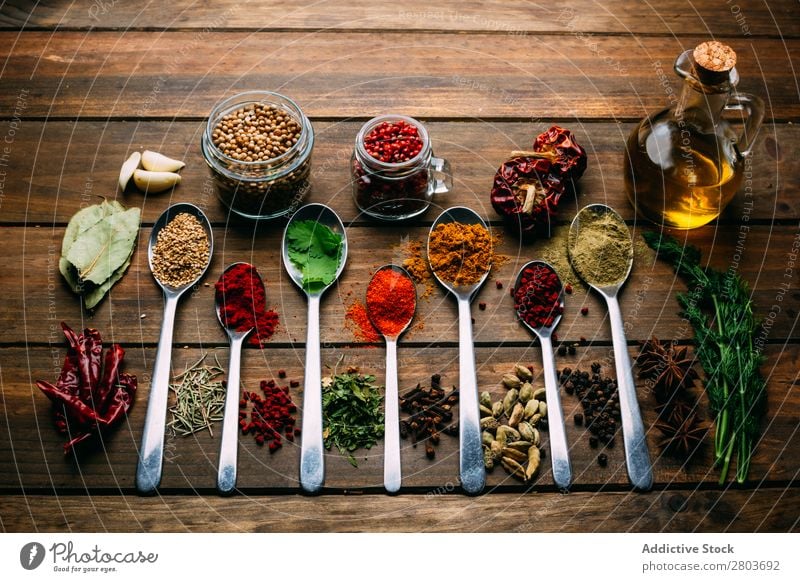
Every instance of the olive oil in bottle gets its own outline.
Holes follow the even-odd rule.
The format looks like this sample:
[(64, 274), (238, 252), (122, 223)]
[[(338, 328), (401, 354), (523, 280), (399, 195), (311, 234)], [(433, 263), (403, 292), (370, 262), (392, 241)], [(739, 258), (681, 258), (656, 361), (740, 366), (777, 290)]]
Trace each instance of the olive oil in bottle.
[[(688, 229), (699, 227), (718, 217), (737, 192), (742, 180), (744, 163), (763, 117), (763, 106), (759, 98), (733, 92), (738, 79), (735, 67), (735, 54), (730, 48), (715, 42), (703, 44), (678, 56), (674, 70), (685, 79), (684, 89), (675, 106), (652, 115), (640, 122), (631, 134), (626, 145), (625, 186), (628, 197), (640, 215), (658, 224), (673, 228)], [(747, 110), (749, 115), (743, 137), (738, 137), (721, 113), (726, 110)]]

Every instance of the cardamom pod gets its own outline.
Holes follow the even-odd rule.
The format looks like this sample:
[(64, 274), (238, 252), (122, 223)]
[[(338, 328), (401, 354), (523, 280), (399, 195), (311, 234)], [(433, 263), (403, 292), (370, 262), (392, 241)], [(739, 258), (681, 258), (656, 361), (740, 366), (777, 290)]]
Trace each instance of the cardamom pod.
[(508, 425), (515, 428), (519, 424), (523, 417), (524, 410), (524, 406), (519, 402), (517, 402), (512, 410), (512, 412), (509, 418)]
[(492, 409), (488, 408), (484, 405), (480, 405), (479, 408), (481, 418), (482, 417), (492, 417), (493, 413)]
[(541, 441), (540, 438), (540, 434), (538, 430), (534, 428), (533, 431), (533, 437), (532, 441), (533, 443), (536, 447), (540, 446)]
[(521, 452), (526, 452), (532, 445), (531, 441), (521, 440), (516, 440), (518, 441), (508, 442), (504, 447), (517, 450)]
[(484, 465), (487, 471), (491, 471), (494, 467), (494, 459), (490, 449), (485, 448), (483, 452)]
[[(504, 410), (502, 401), (498, 401), (492, 404), (492, 415), (494, 418), (498, 418), (502, 415)], [(538, 410), (538, 405), (537, 408)]]
[(486, 430), (492, 432), (496, 431), (500, 425), (496, 419), (492, 417), (485, 417), (480, 420), (480, 425), (481, 429)]
[(511, 388), (503, 400), (503, 404), (504, 412), (506, 416), (510, 416), (514, 406), (517, 403), (519, 391), (516, 389)]
[(499, 430), (506, 428), (501, 426), (497, 431), (495, 439), (495, 443), (497, 443), (501, 448), (505, 446), (508, 440), (508, 436), (505, 430)]
[(516, 461), (512, 459), (507, 457), (503, 457), (501, 461), (502, 464), (505, 469), (514, 476), (524, 480), (526, 479), (526, 474), (524, 468)]
[(531, 399), (526, 403), (523, 416), (526, 420), (531, 418), (535, 414), (538, 412), (539, 400)]
[(546, 402), (541, 401), (539, 404), (539, 408), (538, 412), (542, 417), (543, 418), (547, 417), (547, 406)]
[(492, 408), (492, 402), (490, 393), (487, 391), (485, 391), (480, 393), (479, 404), (488, 408)]
[(538, 425), (539, 421), (543, 418), (541, 414), (537, 412), (529, 419), (530, 424), (535, 427)]
[(533, 380), (533, 375), (530, 369), (520, 364), (516, 364), (514, 370), (515, 374), (521, 381), (525, 382), (529, 382)]
[(500, 442), (496, 440), (497, 441), (493, 441), (490, 447), (490, 450), (495, 461), (499, 462), (502, 457), (502, 451), (504, 447)]
[(501, 434), (506, 440), (515, 441), (520, 440), (520, 433), (512, 427), (504, 425), (501, 425), (497, 430), (497, 439), (501, 438)]
[(528, 422), (522, 420), (516, 428), (520, 434), (523, 439), (528, 441), (535, 442), (534, 438), (535, 430)]
[(533, 445), (528, 451), (528, 464), (525, 473), (526, 480), (530, 481), (536, 476), (540, 464), (541, 454), (539, 448)]
[(525, 382), (520, 389), (519, 395), (519, 399), (523, 405), (533, 398), (533, 393), (534, 393), (532, 385), (528, 382)]
[(518, 390), (521, 386), (521, 381), (516, 375), (512, 374), (505, 374), (502, 378), (502, 383), (506, 388), (510, 389), (514, 389)]
[(493, 441), (494, 443), (494, 437), (491, 433), (487, 431), (483, 431), (482, 434), (482, 441), (483, 445), (490, 446)]
[(546, 401), (546, 392), (545, 388), (539, 388), (535, 390), (532, 397), (540, 401)]
[(528, 455), (525, 453), (509, 447), (505, 447), (502, 451), (503, 458), (510, 458), (520, 463), (524, 463), (527, 461)]

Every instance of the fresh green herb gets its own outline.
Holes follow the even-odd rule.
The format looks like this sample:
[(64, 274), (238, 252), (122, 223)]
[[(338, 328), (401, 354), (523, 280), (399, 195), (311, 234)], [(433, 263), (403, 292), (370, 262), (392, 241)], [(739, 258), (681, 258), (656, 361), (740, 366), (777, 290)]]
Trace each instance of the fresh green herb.
[(91, 309), (97, 305), (116, 282), (121, 279), (130, 264), (140, 223), (140, 210), (136, 208), (127, 209), (116, 201), (104, 201), (100, 204), (90, 206), (79, 211), (71, 218), (64, 235), (59, 266), (61, 272), (74, 292), (83, 296), (86, 308)]
[(373, 385), (376, 377), (369, 375), (361, 375), (356, 372), (350, 372), (322, 379), (322, 396), (324, 427), (323, 435), (326, 449), (336, 446), (342, 455), (347, 457), (352, 466), (358, 466), (352, 452), (359, 448), (370, 449), (384, 435), (384, 414), (382, 410), (383, 398), (379, 389)]
[(289, 226), (287, 232), (289, 258), (296, 268), (301, 271), (303, 288), (311, 292), (318, 291), (333, 282), (340, 263), (343, 243), (343, 237), (324, 225), (312, 220), (293, 221)]
[(222, 421), (223, 417), (226, 394), (225, 384), (218, 378), (225, 372), (214, 354), (215, 365), (207, 365), (203, 363), (208, 354), (204, 354), (201, 358), (174, 379), (176, 383), (170, 385), (170, 389), (175, 397), (175, 405), (169, 409), (173, 419), (168, 424), (174, 434), (180, 436), (187, 436), (207, 429), (213, 438), (212, 423)]
[(736, 455), (737, 462), (736, 481), (743, 484), (747, 477), (754, 445), (760, 434), (760, 421), (765, 409), (765, 383), (758, 370), (764, 357), (754, 346), (754, 339), (759, 323), (754, 316), (750, 290), (746, 282), (733, 272), (722, 272), (700, 265), (701, 256), (698, 249), (688, 245), (684, 247), (674, 238), (647, 231), (644, 236), (646, 242), (663, 259), (669, 262), (686, 282), (690, 292), (679, 294), (677, 298), (685, 316), (695, 331), (696, 354), (706, 374), (705, 383), (711, 406), (716, 418), (715, 443), (715, 463), (721, 467), (720, 485), (726, 481), (732, 457)]

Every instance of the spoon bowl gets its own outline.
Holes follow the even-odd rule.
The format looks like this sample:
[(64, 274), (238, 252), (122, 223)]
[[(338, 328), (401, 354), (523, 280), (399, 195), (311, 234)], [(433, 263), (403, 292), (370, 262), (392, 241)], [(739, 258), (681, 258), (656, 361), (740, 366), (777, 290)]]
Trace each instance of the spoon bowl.
[[(627, 469), (630, 481), (634, 488), (643, 491), (649, 490), (653, 484), (653, 475), (644, 426), (636, 393), (636, 389), (618, 296), (630, 273), (633, 262), (632, 240), (623, 219), (611, 208), (602, 204), (592, 204), (581, 209), (571, 223), (569, 236), (568, 253), (571, 264), (577, 273), (587, 284), (604, 298), (607, 304), (611, 329), (620, 405), (621, 420)], [(590, 219), (608, 214), (627, 231), (631, 247), (626, 269), (623, 278), (609, 284), (592, 280), (576, 266), (572, 243), (579, 236), (580, 230)]]
[[(481, 438), (478, 394), (470, 303), (488, 277), (491, 267), (489, 262), (483, 275), (475, 284), (459, 286), (442, 279), (436, 271), (432, 269), (435, 279), (457, 299), (459, 311), (459, 372), (460, 380), (459, 403), (460, 472), (461, 485), (466, 494), (475, 495), (481, 492), (485, 485), (485, 471)], [(430, 241), (435, 230), (440, 224), (457, 223), (468, 225), (479, 224), (488, 231), (487, 225), (477, 213), (467, 207), (454, 207), (444, 211), (434, 222), (429, 233), (427, 249), (428, 261), (431, 265)]]
[[(285, 229), (282, 244), (282, 259), (287, 272), (294, 283), (309, 297), (315, 296), (321, 297), (324, 292), (337, 281), (345, 266), (348, 253), (348, 242), (344, 226), (339, 216), (329, 206), (318, 203), (312, 203), (299, 208), (292, 216)], [(332, 282), (326, 286), (314, 291), (310, 291), (303, 287), (303, 277), (301, 272), (292, 262), (289, 256), (287, 231), (294, 221), (311, 220), (328, 227), (334, 232), (342, 237), (342, 246), (339, 265)]]
[[(552, 336), (562, 317), (561, 313), (556, 315), (551, 325), (535, 327), (526, 321), (518, 309), (517, 315), (522, 323), (538, 337), (541, 346), (548, 415), (549, 439), (551, 452), (553, 481), (561, 491), (567, 491), (571, 485), (572, 471), (561, 403), (555, 363), (555, 355), (552, 344)], [(565, 295), (565, 291), (556, 271), (551, 265), (543, 261), (535, 260), (527, 263), (521, 268), (517, 276), (514, 286), (515, 293), (521, 284), (525, 272), (532, 267), (540, 266), (553, 272), (556, 276), (559, 290), (558, 305), (563, 313)]]
[[(344, 269), (347, 257), (348, 245), (346, 233), (343, 223), (336, 213), (326, 205), (315, 203), (300, 207), (291, 218), (284, 232), (282, 247), (282, 257), (284, 265), (291, 279), (307, 297), (308, 305), (307, 333), (302, 418), (302, 436), (300, 470), (300, 485), (306, 493), (317, 493), (324, 483), (324, 453), (322, 430), (322, 402), (320, 328), (319, 311), (321, 298), (325, 291), (336, 282)], [(288, 231), (291, 225), (297, 220), (312, 220), (326, 226), (342, 237), (342, 246), (338, 265), (335, 275), (329, 284), (314, 290), (305, 289), (302, 272), (293, 264), (289, 255)]]
[[(397, 493), (401, 487), (402, 475), (400, 453), (399, 418), (399, 399), (397, 351), (398, 338), (407, 330), (413, 319), (413, 312), (402, 328), (395, 334), (387, 334), (382, 332), (373, 318), (374, 314), (370, 308), (370, 302), (366, 301), (367, 314), (374, 326), (383, 336), (387, 345), (386, 362), (385, 388), (384, 477), (384, 487), (388, 493)], [(399, 266), (390, 264), (380, 267), (373, 276), (373, 280), (381, 271), (390, 270), (408, 279), (415, 291), (414, 298), (414, 311), (417, 303), (416, 288), (410, 275), (405, 269)]]
[[(229, 338), (230, 348), (229, 365), (220, 449), (218, 468), (217, 487), (220, 494), (231, 494), (235, 488), (237, 478), (238, 434), (239, 429), (238, 418), (240, 390), (241, 352), (244, 341), (255, 328), (251, 327), (239, 330), (227, 325), (223, 315), (225, 303), (225, 295), (218, 292), (215, 295), (215, 309), (219, 321)], [(221, 282), (228, 271), (235, 267), (249, 263), (237, 262), (228, 266), (220, 277)], [(263, 288), (263, 280), (253, 267), (252, 275)]]
[(163, 292), (165, 301), (164, 315), (152, 378), (136, 476), (136, 487), (140, 494), (153, 494), (159, 485), (162, 473), (165, 431), (169, 387), (174, 320), (178, 301), (183, 294), (201, 280), (207, 271), (213, 255), (213, 234), (209, 220), (200, 208), (188, 203), (178, 203), (167, 208), (154, 224), (148, 243), (148, 258), (150, 269), (154, 274), (154, 250), (159, 234), (164, 227), (180, 213), (187, 213), (197, 218), (205, 230), (209, 244), (209, 258), (203, 269), (194, 280), (179, 287), (172, 287), (153, 277)]

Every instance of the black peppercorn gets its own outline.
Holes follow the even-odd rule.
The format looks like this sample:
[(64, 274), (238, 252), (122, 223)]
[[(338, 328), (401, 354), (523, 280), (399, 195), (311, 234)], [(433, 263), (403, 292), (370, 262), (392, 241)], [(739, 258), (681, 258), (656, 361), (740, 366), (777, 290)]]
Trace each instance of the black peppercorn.
[(583, 415), (577, 412), (574, 416), (574, 421), (575, 425), (580, 426), (583, 424)]
[(599, 466), (604, 467), (606, 467), (608, 462), (608, 458), (606, 454), (602, 453), (598, 455), (597, 459)]
[(589, 443), (592, 448), (597, 448), (599, 443), (597, 437), (593, 436), (590, 436), (589, 439)]
[(558, 349), (558, 355), (561, 356), (565, 356), (567, 353), (567, 349), (565, 345), (563, 344), (561, 344)]
[(576, 353), (576, 349), (575, 344), (570, 344), (568, 347), (568, 351), (570, 355), (575, 355)]

